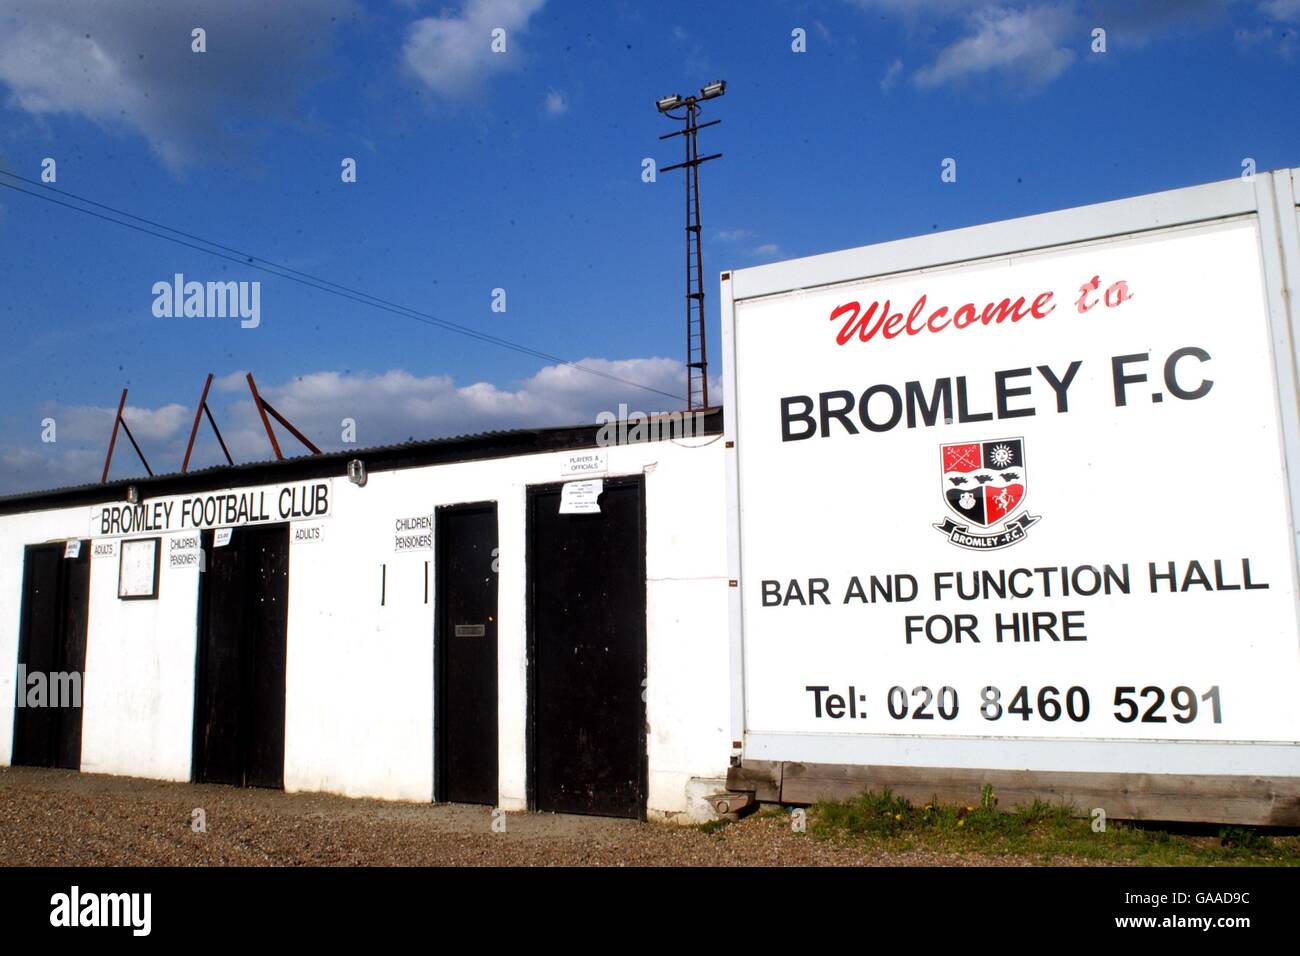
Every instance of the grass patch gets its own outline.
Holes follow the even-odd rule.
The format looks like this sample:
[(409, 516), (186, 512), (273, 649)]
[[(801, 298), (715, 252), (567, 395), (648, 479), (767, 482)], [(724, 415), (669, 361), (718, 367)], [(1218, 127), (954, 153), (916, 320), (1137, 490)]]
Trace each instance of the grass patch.
[(1250, 828), (1229, 827), (1207, 832), (1178, 832), (1107, 820), (1104, 831), (1094, 831), (1092, 818), (1076, 816), (1072, 806), (1039, 802), (1009, 810), (999, 809), (992, 788), (985, 786), (979, 803), (964, 805), (941, 804), (934, 800), (919, 806), (889, 791), (869, 792), (851, 800), (815, 803), (809, 811), (809, 831), (820, 837), (862, 840), (892, 851), (923, 849), (938, 852), (1028, 857), (1042, 863), (1095, 861), (1165, 866), (1192, 865), (1267, 865), (1300, 866), (1300, 834), (1265, 834)]
[(723, 829), (735, 821), (724, 818), (719, 818), (703, 822), (696, 825), (698, 830), (703, 833), (710, 834), (716, 833)]

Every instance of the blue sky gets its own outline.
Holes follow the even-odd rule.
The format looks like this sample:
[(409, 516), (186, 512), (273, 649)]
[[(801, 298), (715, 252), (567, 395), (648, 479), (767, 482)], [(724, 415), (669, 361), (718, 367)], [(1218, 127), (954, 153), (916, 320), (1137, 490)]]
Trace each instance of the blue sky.
[[(710, 103), (701, 148), (726, 154), (702, 169), (707, 304), (712, 342), (717, 343), (719, 271), (1236, 176), (1249, 156), (1261, 170), (1300, 165), (1300, 132), (1292, 101), (1300, 87), (1300, 0), (1196, 0), (1136, 3), (855, 0), (576, 3), (557, 0), (220, 0), (5, 0), (0, 5), (0, 168), (36, 180), (46, 156), (57, 160), (55, 187), (672, 394), (684, 394), (680, 172), (642, 182), (642, 159), (677, 162), (680, 141), (657, 141), (674, 127), (653, 109), (656, 97), (726, 78), (728, 95)], [(250, 369), (272, 402), (325, 448), (342, 448), (340, 420), (354, 417), (360, 446), (506, 427), (587, 422), (621, 402), (648, 411), (678, 407), (668, 398), (448, 333), (0, 188), (0, 493), (97, 480), (119, 390), (129, 386), (127, 418), (157, 472), (176, 471), (205, 373), (218, 376), (211, 404), (239, 461), (270, 457), (242, 378)], [(152, 286), (180, 272), (189, 280), (261, 280), (261, 325), (246, 330), (234, 318), (154, 317)], [(113, 476), (142, 473), (128, 447), (118, 446)], [(205, 430), (194, 465), (221, 461)], [(342, 158), (357, 160), (357, 183), (341, 182)], [(191, 28), (206, 30), (207, 52), (191, 51)], [(940, 163), (957, 160), (957, 182), (941, 182)], [(491, 311), (494, 288), (506, 289), (506, 312)], [(1106, 29), (1106, 52), (1091, 52), (1095, 28)], [(57, 442), (42, 442), (44, 418), (56, 421)], [(506, 52), (490, 50), (496, 27), (505, 30)], [(795, 29), (806, 33), (806, 52), (792, 50)]]

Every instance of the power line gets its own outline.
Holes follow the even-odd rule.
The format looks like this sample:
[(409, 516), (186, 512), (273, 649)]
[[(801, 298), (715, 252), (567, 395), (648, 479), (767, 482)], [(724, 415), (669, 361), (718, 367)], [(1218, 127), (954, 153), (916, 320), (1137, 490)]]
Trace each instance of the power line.
[(210, 255), (352, 301), (523, 354), (677, 400), (682, 397), (641, 383), (573, 362), (513, 341), (476, 330), (335, 282), (137, 215), (0, 169), (0, 174), (66, 197), (204, 244), (200, 245), (115, 218), (0, 180), (0, 186), (78, 212)]

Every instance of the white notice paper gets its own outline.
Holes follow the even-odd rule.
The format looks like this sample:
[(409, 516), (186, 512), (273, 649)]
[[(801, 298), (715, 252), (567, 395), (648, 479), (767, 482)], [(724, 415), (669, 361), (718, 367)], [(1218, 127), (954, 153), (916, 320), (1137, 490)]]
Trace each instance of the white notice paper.
[(226, 528), (219, 528), (214, 531), (213, 547), (224, 547), (230, 543), (233, 528)]
[(603, 490), (603, 479), (569, 482), (563, 485), (559, 514), (573, 514), (600, 513), (598, 499)]
[(81, 544), (81, 540), (70, 540), (65, 543), (64, 559), (75, 559), (79, 558)]

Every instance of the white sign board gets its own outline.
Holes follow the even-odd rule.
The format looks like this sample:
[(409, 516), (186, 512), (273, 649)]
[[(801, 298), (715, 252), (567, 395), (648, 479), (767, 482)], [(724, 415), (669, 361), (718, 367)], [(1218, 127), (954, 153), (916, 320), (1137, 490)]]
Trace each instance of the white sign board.
[(590, 475), (605, 475), (608, 470), (608, 452), (602, 449), (572, 452), (565, 455), (562, 460), (560, 473), (563, 477)]
[(293, 483), (148, 499), (134, 505), (124, 502), (93, 506), (90, 511), (90, 537), (116, 537), (324, 518), (330, 516), (333, 479), (325, 478)]
[(432, 516), (428, 514), (414, 514), (395, 518), (393, 526), (394, 531), (393, 550), (397, 553), (415, 551), (426, 552), (432, 549), (433, 527)]
[(168, 558), (167, 567), (170, 569), (201, 568), (203, 564), (201, 549), (201, 537), (199, 532), (188, 532), (171, 536), (167, 541), (166, 546)]
[(324, 522), (309, 522), (307, 523), (295, 523), (292, 528), (291, 543), (295, 545), (312, 544), (322, 542), (325, 526)]
[(1300, 635), (1283, 440), (1257, 224), (1235, 221), (737, 301), (734, 316), (736, 438), (745, 730), (750, 733), (915, 737), (1300, 742)]

